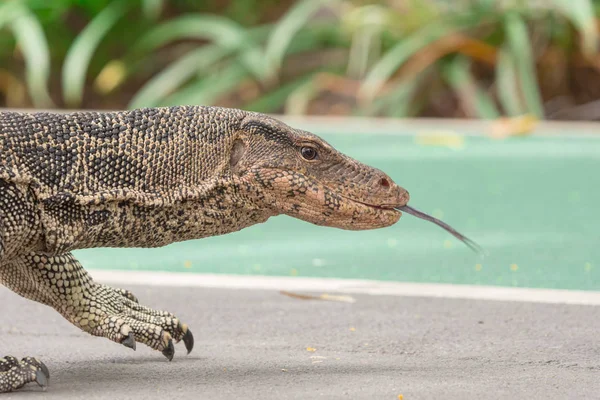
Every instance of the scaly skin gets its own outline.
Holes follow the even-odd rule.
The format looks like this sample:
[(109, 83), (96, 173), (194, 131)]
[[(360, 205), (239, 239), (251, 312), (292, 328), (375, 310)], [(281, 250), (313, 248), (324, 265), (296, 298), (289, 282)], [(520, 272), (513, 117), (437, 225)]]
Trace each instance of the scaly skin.
[[(171, 361), (174, 354), (174, 344), (183, 339), (189, 352), (193, 346), (192, 332), (171, 313), (153, 310), (139, 304), (130, 292), (95, 283), (71, 253), (72, 250), (95, 247), (157, 247), (180, 241), (224, 234), (266, 221), (271, 216), (286, 214), (315, 224), (353, 230), (381, 228), (396, 223), (402, 214), (392, 208), (408, 203), (409, 194), (382, 172), (343, 155), (317, 136), (288, 126), (265, 115), (224, 108), (194, 106), (146, 109), (111, 113), (84, 112), (65, 114), (43, 113), (0, 113), (0, 283), (26, 298), (51, 306), (77, 327), (93, 335), (102, 336), (134, 349), (138, 341), (160, 351)], [(20, 362), (8, 357), (0, 360), (0, 392), (15, 390), (34, 380), (45, 388), (49, 377), (45, 365), (29, 357)]]

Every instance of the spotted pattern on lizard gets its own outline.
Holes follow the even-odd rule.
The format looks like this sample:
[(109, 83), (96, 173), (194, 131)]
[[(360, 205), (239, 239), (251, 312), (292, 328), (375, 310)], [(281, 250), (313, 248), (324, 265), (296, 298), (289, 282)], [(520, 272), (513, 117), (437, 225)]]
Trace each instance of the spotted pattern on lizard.
[[(393, 208), (408, 203), (409, 194), (381, 171), (363, 164), (339, 152), (322, 139), (308, 132), (292, 128), (269, 116), (232, 109), (197, 106), (182, 106), (105, 113), (89, 112), (63, 113), (0, 112), (0, 282), (21, 296), (50, 306), (83, 331), (106, 338), (134, 349), (139, 342), (161, 352), (170, 360), (174, 357), (176, 343), (183, 340), (189, 353), (194, 342), (191, 330), (173, 314), (144, 307), (131, 292), (96, 283), (72, 254), (71, 250), (97, 247), (159, 247), (175, 242), (225, 234), (262, 222), (275, 215), (286, 214), (314, 224), (352, 230), (381, 228), (396, 223), (402, 214)], [(30, 382), (46, 387), (50, 376), (44, 364), (33, 358), (0, 358), (0, 393), (15, 390)]]

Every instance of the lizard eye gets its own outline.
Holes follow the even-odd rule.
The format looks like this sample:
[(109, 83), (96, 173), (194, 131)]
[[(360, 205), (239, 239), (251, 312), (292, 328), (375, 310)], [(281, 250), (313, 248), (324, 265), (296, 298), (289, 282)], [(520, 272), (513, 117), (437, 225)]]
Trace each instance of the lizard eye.
[(301, 148), (301, 154), (304, 159), (309, 160), (314, 160), (317, 156), (317, 152), (314, 148), (305, 146)]

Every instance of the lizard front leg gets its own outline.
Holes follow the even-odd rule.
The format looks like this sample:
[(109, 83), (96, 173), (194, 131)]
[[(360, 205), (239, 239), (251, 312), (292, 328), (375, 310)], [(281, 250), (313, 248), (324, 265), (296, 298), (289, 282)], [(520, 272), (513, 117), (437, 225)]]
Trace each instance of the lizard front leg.
[(154, 310), (139, 304), (135, 296), (128, 291), (96, 283), (71, 253), (67, 253), (57, 256), (48, 256), (41, 254), (32, 253), (10, 263), (2, 272), (2, 281), (9, 288), (25, 297), (48, 305), (54, 308), (73, 324), (92, 335), (105, 337), (135, 350), (137, 341), (161, 352), (171, 361), (175, 350), (173, 344), (183, 340), (189, 353), (193, 347), (193, 336), (186, 324), (182, 324), (174, 315), (168, 312)]

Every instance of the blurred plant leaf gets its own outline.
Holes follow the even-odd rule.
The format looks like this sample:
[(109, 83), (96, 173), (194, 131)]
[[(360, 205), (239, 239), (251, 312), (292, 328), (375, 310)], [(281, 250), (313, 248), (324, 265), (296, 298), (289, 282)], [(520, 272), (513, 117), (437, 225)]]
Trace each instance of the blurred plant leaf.
[(113, 3), (117, 0), (95, 0), (91, 1), (87, 0), (70, 0), (72, 4), (71, 3), (71, 7), (76, 7), (85, 11), (85, 12), (91, 19), (92, 17), (99, 14), (107, 7), (112, 3)]
[(17, 0), (10, 0), (0, 4), (0, 29), (11, 22), (16, 18), (22, 15), (23, 13), (28, 11), (26, 7), (24, 7), (22, 3)]
[(521, 16), (515, 12), (509, 12), (505, 18), (505, 27), (507, 36), (508, 46), (512, 54), (513, 60), (519, 60), (516, 63), (516, 69), (524, 99), (528, 109), (529, 113), (540, 119), (544, 116), (543, 107), (536, 74), (536, 68), (530, 44), (526, 25)]
[[(134, 107), (201, 101), (282, 112), (287, 101), (289, 112), (313, 111), (314, 98), (323, 99), (321, 92), (331, 93), (325, 105), (346, 107), (357, 98), (363, 102), (356, 112), (399, 117), (418, 115), (426, 108), (428, 114), (455, 115), (455, 101), (443, 101), (457, 96), (470, 115), (491, 119), (498, 112), (512, 116), (532, 115), (543, 116), (545, 105), (550, 113), (562, 103), (542, 103), (557, 97), (576, 98), (593, 84), (599, 62), (597, 20), (600, 13), (599, 0), (552, 0), (538, 4), (521, 0), (465, 0), (457, 2), (434, 0), (367, 1), (361, 0), (304, 0), (280, 4), (275, 0), (234, 0), (231, 5), (183, 0), (174, 3), (163, 0), (0, 0), (0, 65), (9, 75), (3, 90), (13, 92), (17, 81), (21, 95), (11, 97), (11, 102), (44, 107), (52, 105), (48, 85), (52, 60), (62, 64), (62, 96), (69, 106), (80, 105), (89, 79), (93, 78), (94, 97), (89, 96), (90, 108), (109, 99), (121, 108), (127, 104)], [(494, 99), (482, 82), (486, 83), (496, 75), (492, 88), (501, 106), (496, 106)], [(131, 9), (140, 17), (134, 26), (122, 17)], [(78, 34), (78, 18), (83, 17), (92, 21)], [(564, 82), (568, 73), (579, 81), (575, 86)], [(336, 69), (335, 76), (319, 76), (319, 71)], [(548, 54), (557, 47), (561, 52), (558, 60)], [(265, 25), (246, 27), (258, 21), (276, 21)], [(204, 14), (209, 9), (232, 18)], [(0, 99), (7, 105), (8, 93)], [(222, 94), (210, 88), (212, 82)], [(283, 17), (278, 14), (289, 6)]]
[(339, 2), (335, 0), (303, 0), (295, 4), (279, 21), (271, 33), (265, 47), (266, 72), (266, 76), (273, 77), (279, 73), (286, 53), (295, 36), (317, 11), (327, 6), (332, 7)]
[(381, 30), (392, 27), (397, 20), (398, 15), (389, 7), (383, 5), (373, 4), (368, 4), (359, 7), (351, 8), (342, 14), (342, 20), (343, 28), (351, 33), (358, 31), (366, 27), (370, 27), (376, 29)]
[(352, 39), (352, 41), (349, 52), (347, 72), (348, 70), (348, 76), (358, 79), (363, 77), (368, 68), (370, 60), (374, 59), (381, 47), (380, 32), (372, 28), (365, 27), (361, 30), (354, 33)]
[(74, 6), (74, 0), (55, 0), (51, 1), (45, 0), (18, 0), (18, 2), (23, 3), (32, 12), (33, 12), (41, 23), (48, 22), (52, 23), (59, 19)]
[(238, 63), (234, 63), (225, 68), (210, 75), (191, 83), (173, 95), (167, 98), (161, 105), (169, 106), (174, 105), (213, 105), (217, 99), (240, 85), (241, 82), (249, 77), (248, 70)]
[(134, 96), (129, 104), (129, 108), (151, 107), (159, 105), (165, 97), (171, 94), (179, 87), (195, 75), (205, 71), (211, 66), (231, 53), (230, 49), (225, 47), (214, 45), (207, 45), (200, 48), (193, 50), (175, 61), (147, 82)]
[[(352, 25), (359, 27), (361, 23), (375, 24), (387, 31), (389, 31), (394, 38), (404, 37), (413, 32), (419, 29), (433, 20), (438, 20), (441, 15), (450, 13), (441, 10), (446, 7), (440, 2), (417, 0), (403, 0), (399, 7), (395, 7), (387, 2), (383, 2), (378, 5), (367, 4), (352, 11), (343, 13), (343, 20), (348, 22), (352, 31)], [(375, 7), (379, 7), (379, 12), (374, 12)]]
[(372, 68), (366, 77), (359, 91), (359, 98), (364, 101), (372, 101), (378, 92), (393, 75), (403, 63), (409, 59), (414, 54), (421, 49), (442, 37), (456, 31), (457, 27), (452, 24), (443, 23), (440, 21), (435, 21), (422, 28), (400, 41), (385, 54)]
[(316, 72), (312, 71), (298, 77), (292, 81), (281, 85), (257, 99), (247, 104), (245, 104), (244, 109), (251, 111), (266, 113), (270, 113), (279, 112), (284, 106), (289, 96), (298, 88), (313, 78)]
[(64, 100), (68, 106), (78, 106), (82, 101), (88, 67), (94, 53), (102, 39), (114, 25), (127, 11), (129, 4), (126, 0), (118, 0), (112, 2), (97, 15), (81, 32), (76, 38), (65, 57), (62, 72), (62, 83)]
[[(234, 62), (238, 62), (247, 68), (248, 64), (240, 51), (239, 46), (244, 47), (247, 39), (254, 44), (268, 36), (270, 26), (260, 26), (246, 31), (243, 40), (234, 45), (222, 45), (218, 43), (206, 45), (187, 54), (174, 62), (147, 82), (135, 95), (129, 105), (130, 108), (147, 107), (162, 104), (165, 98), (177, 99), (177, 90), (196, 74), (201, 75), (206, 73), (216, 63), (228, 58)], [(303, 39), (297, 42), (291, 43), (288, 50), (289, 54), (293, 54), (314, 48), (315, 34), (324, 35), (329, 34), (331, 27), (322, 27), (315, 32), (300, 32), (298, 36)], [(156, 35), (156, 40), (146, 37), (147, 44), (142, 46), (146, 48), (156, 46), (168, 36), (165, 31), (165, 36)], [(230, 40), (235, 43), (236, 33)], [(251, 73), (253, 77), (260, 80), (255, 73)], [(170, 35), (174, 35), (174, 31), (169, 31)], [(222, 35), (219, 40), (224, 40)], [(187, 30), (184, 34), (190, 34)], [(180, 37), (177, 35), (170, 38)]]
[(27, 96), (27, 90), (24, 84), (16, 77), (10, 72), (0, 68), (0, 93), (4, 97), (7, 107), (17, 107), (23, 104)]
[(287, 101), (292, 94), (305, 85), (312, 83), (316, 76), (323, 73), (334, 74), (342, 74), (344, 70), (343, 66), (329, 65), (325, 65), (315, 70), (298, 76), (293, 80), (278, 86), (271, 91), (264, 94), (259, 98), (249, 103), (245, 104), (244, 109), (251, 111), (266, 113), (284, 112)]
[[(147, 66), (152, 61), (148, 59), (153, 55), (153, 51), (162, 46), (167, 44), (172, 41), (189, 38), (196, 39), (203, 39), (202, 33), (198, 33), (198, 37), (193, 31), (189, 31), (177, 29), (170, 29), (168, 26), (160, 25), (153, 30), (136, 44), (132, 50), (121, 59), (110, 60), (100, 73), (95, 83), (96, 89), (101, 93), (105, 94), (114, 90), (127, 80), (128, 77), (135, 74), (140, 66)], [(252, 28), (244, 32), (245, 40), (249, 41), (252, 46), (266, 37), (270, 26), (264, 25)], [(235, 45), (228, 45), (224, 46), (224, 53), (228, 54), (238, 50), (238, 45), (244, 48), (247, 42), (243, 41)], [(245, 61), (254, 62), (261, 56), (253, 54), (259, 50), (255, 48), (251, 50), (252, 55), (248, 58), (242, 59)], [(262, 67), (262, 61), (256, 61), (253, 70), (259, 71)], [(113, 77), (109, 82), (103, 78)], [(218, 34), (215, 40), (221, 40)], [(241, 29), (239, 26), (233, 29)], [(113, 73), (118, 71), (118, 75)], [(215, 44), (219, 45), (220, 41)]]
[(263, 78), (264, 60), (262, 52), (254, 41), (254, 36), (237, 23), (226, 18), (214, 15), (199, 15), (189, 14), (165, 22), (146, 33), (142, 39), (133, 47), (134, 54), (144, 54), (175, 40), (186, 39), (201, 39), (208, 40), (220, 47), (233, 51), (241, 52), (242, 61), (249, 70), (259, 79)]
[(417, 90), (421, 85), (426, 76), (430, 75), (431, 66), (421, 71), (410, 79), (403, 79), (397, 83), (393, 84), (386, 95), (376, 98), (364, 112), (359, 112), (358, 115), (377, 115), (381, 113), (388, 117), (397, 118), (406, 118), (410, 116), (415, 105), (413, 101), (413, 97)]
[[(598, 30), (595, 10), (591, 0), (550, 0), (573, 24), (577, 28), (582, 39), (582, 51), (587, 56), (592, 56), (598, 53)], [(598, 4), (597, 0), (595, 3)]]
[(498, 53), (498, 61), (496, 65), (496, 89), (499, 101), (505, 113), (512, 117), (515, 117), (526, 113), (525, 107), (522, 100), (518, 87), (519, 83), (516, 70), (515, 63), (510, 52), (502, 48)]
[(314, 74), (311, 79), (305, 80), (292, 90), (285, 102), (285, 106), (284, 113), (291, 115), (302, 115), (306, 114), (311, 102), (320, 92), (320, 88), (315, 80), (316, 76)]
[(500, 115), (492, 99), (480, 88), (471, 72), (471, 61), (466, 57), (458, 55), (443, 66), (443, 72), (447, 81), (457, 94), (464, 110), (469, 117), (478, 117), (484, 119), (497, 119)]
[(151, 20), (156, 20), (159, 18), (164, 6), (164, 0), (141, 0), (142, 7), (142, 11), (145, 17)]
[(7, 23), (13, 34), (19, 47), (23, 54), (26, 66), (26, 79), (29, 94), (34, 105), (41, 108), (52, 107), (53, 103), (48, 92), (48, 81), (50, 73), (50, 55), (46, 38), (41, 25), (34, 15), (22, 2), (10, 1), (0, 5), (0, 28)]
[(372, 61), (379, 58), (382, 45), (382, 32), (392, 25), (392, 16), (394, 13), (388, 8), (381, 5), (366, 5), (351, 10), (343, 14), (342, 21), (342, 28), (349, 31), (352, 39), (350, 45), (348, 59), (347, 72), (348, 76), (357, 79), (363, 78)]

